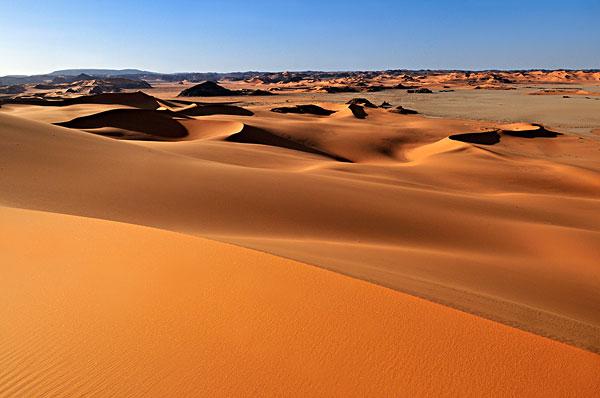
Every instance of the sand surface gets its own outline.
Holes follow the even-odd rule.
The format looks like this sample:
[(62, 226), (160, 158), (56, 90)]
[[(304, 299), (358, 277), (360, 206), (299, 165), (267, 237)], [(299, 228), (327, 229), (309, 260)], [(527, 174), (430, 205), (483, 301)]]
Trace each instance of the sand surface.
[(312, 396), (540, 396), (592, 396), (600, 387), (600, 359), (594, 354), (384, 288), (282, 258), (195, 237), (119, 223), (2, 207), (0, 232), (3, 261), (1, 298), (3, 319), (10, 319), (0, 331), (0, 396)]
[[(77, 395), (89, 391), (161, 396), (203, 391), (219, 395), (278, 395), (297, 390), (298, 395), (385, 396), (401, 391), (410, 396), (588, 396), (599, 387), (600, 313), (600, 143), (597, 134), (548, 125), (544, 129), (527, 123), (539, 120), (474, 120), (460, 116), (400, 115), (381, 108), (364, 108), (367, 117), (360, 119), (341, 101), (306, 94), (293, 103), (317, 105), (336, 112), (329, 116), (271, 113), (272, 104), (239, 99), (248, 112), (220, 105), (204, 110), (172, 102), (156, 102), (161, 110), (143, 109), (149, 101), (56, 106), (4, 105), (0, 108), (0, 201), (2, 216), (3, 301), (9, 304), (1, 315), (8, 325), (0, 358), (12, 370), (0, 375), (0, 393)], [(451, 135), (492, 131), (499, 136), (496, 145), (482, 145), (448, 139)], [(521, 95), (529, 101), (560, 96)], [(580, 123), (598, 129), (593, 116)]]

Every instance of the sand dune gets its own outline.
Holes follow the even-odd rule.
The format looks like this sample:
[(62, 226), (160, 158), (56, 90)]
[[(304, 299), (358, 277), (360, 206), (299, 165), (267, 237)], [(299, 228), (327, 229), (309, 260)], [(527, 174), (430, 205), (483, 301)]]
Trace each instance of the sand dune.
[[(295, 395), (302, 396), (591, 396), (599, 388), (600, 350), (600, 144), (597, 134), (573, 134), (551, 125), (428, 117), (390, 109), (374, 106), (369, 99), (326, 101), (321, 93), (264, 103), (253, 100), (208, 103), (165, 99), (139, 93), (46, 100), (42, 106), (18, 102), (0, 107), (0, 247), (2, 317), (9, 320), (0, 335), (0, 370), (0, 396), (80, 395), (185, 396)], [(501, 82), (505, 75), (457, 76), (452, 79)], [(351, 78), (334, 82), (367, 87), (375, 83)]]
[(531, 125), (520, 123), (522, 124), (513, 124), (501, 126), (501, 132), (503, 135), (507, 135), (524, 138), (537, 138), (541, 137), (550, 138), (554, 138), (562, 134), (548, 130), (543, 126), (539, 124), (531, 124)]
[(274, 134), (266, 130), (254, 127), (249, 125), (245, 125), (242, 130), (226, 138), (226, 141), (232, 142), (243, 143), (258, 144), (285, 148), (297, 151), (312, 153), (343, 162), (350, 162), (349, 160), (339, 156), (321, 151), (311, 146), (311, 142), (302, 143), (281, 135)]
[(169, 105), (169, 102), (159, 99), (139, 91), (128, 93), (108, 93), (92, 95), (87, 95), (54, 99), (30, 98), (23, 98), (19, 97), (11, 99), (3, 99), (4, 102), (10, 104), (18, 104), (42, 106), (65, 106), (81, 104), (94, 104), (123, 105), (143, 109), (156, 109), (164, 105)]
[(233, 105), (223, 104), (200, 105), (196, 104), (191, 105), (182, 109), (178, 109), (177, 113), (187, 116), (199, 116), (220, 115), (218, 114), (225, 115), (252, 116), (253, 112), (241, 107)]
[(145, 109), (112, 109), (106, 111), (87, 116), (83, 116), (66, 122), (56, 123), (57, 125), (67, 127), (86, 130), (104, 135), (116, 136), (122, 138), (138, 138), (131, 132), (139, 132), (145, 134), (140, 138), (182, 138), (187, 136), (187, 129), (174, 117), (179, 115), (165, 111), (160, 111)]
[(553, 138), (558, 137), (561, 133), (550, 131), (540, 124), (512, 123), (514, 124), (502, 125), (500, 128), (488, 131), (468, 133), (456, 134), (449, 136), (450, 139), (474, 144), (487, 145), (493, 145), (499, 143), (502, 136), (508, 136), (531, 139), (532, 138)]
[(0, 331), (0, 396), (78, 396), (83, 395), (148, 397), (175, 396), (304, 396), (529, 396), (592, 397), (600, 387), (600, 361), (597, 355), (384, 288), (282, 258), (185, 235), (119, 223), (0, 207), (0, 244), (3, 266), (0, 294), (3, 304), (0, 314), (10, 321)]
[(370, 109), (368, 128), (342, 105), (334, 115), (324, 118), (302, 115), (282, 115), (255, 107), (251, 127), (301, 143), (311, 142), (311, 148), (351, 160), (352, 164), (339, 162), (317, 153), (286, 149), (272, 141), (257, 145), (227, 142), (227, 138), (244, 130), (244, 116), (214, 116), (182, 122), (192, 135), (182, 142), (122, 142), (0, 113), (3, 176), (1, 201), (7, 205), (123, 221), (215, 238), (304, 261), (355, 276), (595, 351), (599, 351), (599, 270), (595, 267), (600, 241), (598, 215), (599, 191), (597, 142), (570, 136), (534, 139), (506, 136), (491, 149), (446, 140), (449, 132), (468, 132), (494, 127), (493, 123), (430, 119), (414, 115), (394, 115), (384, 110)]

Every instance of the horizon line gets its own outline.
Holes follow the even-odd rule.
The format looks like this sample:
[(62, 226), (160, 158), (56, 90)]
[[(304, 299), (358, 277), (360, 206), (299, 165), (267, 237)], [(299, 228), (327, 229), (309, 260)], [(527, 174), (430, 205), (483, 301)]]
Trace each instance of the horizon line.
[(529, 68), (480, 68), (473, 69), (451, 68), (422, 68), (418, 69), (408, 68), (359, 69), (292, 69), (270, 70), (255, 70), (251, 69), (247, 70), (217, 71), (189, 71), (167, 72), (159, 72), (135, 68), (121, 68), (117, 69), (109, 68), (100, 68), (87, 67), (83, 68), (71, 68), (59, 69), (44, 73), (24, 74), (7, 74), (0, 77), (24, 77), (43, 76), (53, 74), (60, 72), (77, 71), (95, 71), (117, 72), (130, 71), (136, 71), (143, 73), (162, 75), (193, 74), (212, 74), (261, 73), (282, 73), (286, 72), (295, 73), (308, 73), (306, 72), (329, 73), (364, 72), (377, 72), (396, 71), (419, 72), (423, 71), (430, 72), (491, 72), (495, 71), (504, 72), (552, 71), (587, 71), (596, 72), (600, 71), (600, 67), (562, 68), (545, 68), (541, 67)]

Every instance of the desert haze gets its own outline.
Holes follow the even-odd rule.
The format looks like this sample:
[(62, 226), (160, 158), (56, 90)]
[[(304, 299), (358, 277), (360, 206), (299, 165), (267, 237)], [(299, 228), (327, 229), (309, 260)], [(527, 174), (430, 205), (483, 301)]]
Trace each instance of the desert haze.
[(270, 396), (595, 397), (600, 392), (600, 72), (596, 70), (307, 72), (266, 72), (161, 74), (137, 70), (64, 70), (45, 75), (0, 77), (0, 303), (0, 397), (85, 396), (178, 397), (191, 396)]

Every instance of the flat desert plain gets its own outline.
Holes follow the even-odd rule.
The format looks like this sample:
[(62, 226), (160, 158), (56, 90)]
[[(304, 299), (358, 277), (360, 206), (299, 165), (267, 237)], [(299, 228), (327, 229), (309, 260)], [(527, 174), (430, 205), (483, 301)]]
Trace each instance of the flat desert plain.
[(600, 391), (600, 75), (589, 72), (575, 73), (568, 79), (561, 71), (494, 76), (466, 76), (450, 73), (403, 77), (371, 74), (367, 77), (293, 82), (253, 79), (212, 83), (155, 81), (148, 89), (98, 93), (75, 91), (101, 85), (96, 81), (79, 83), (71, 92), (26, 86), (19, 95), (3, 96), (0, 109), (0, 396), (126, 396), (137, 397), (218, 396), (278, 396), (595, 397)]

